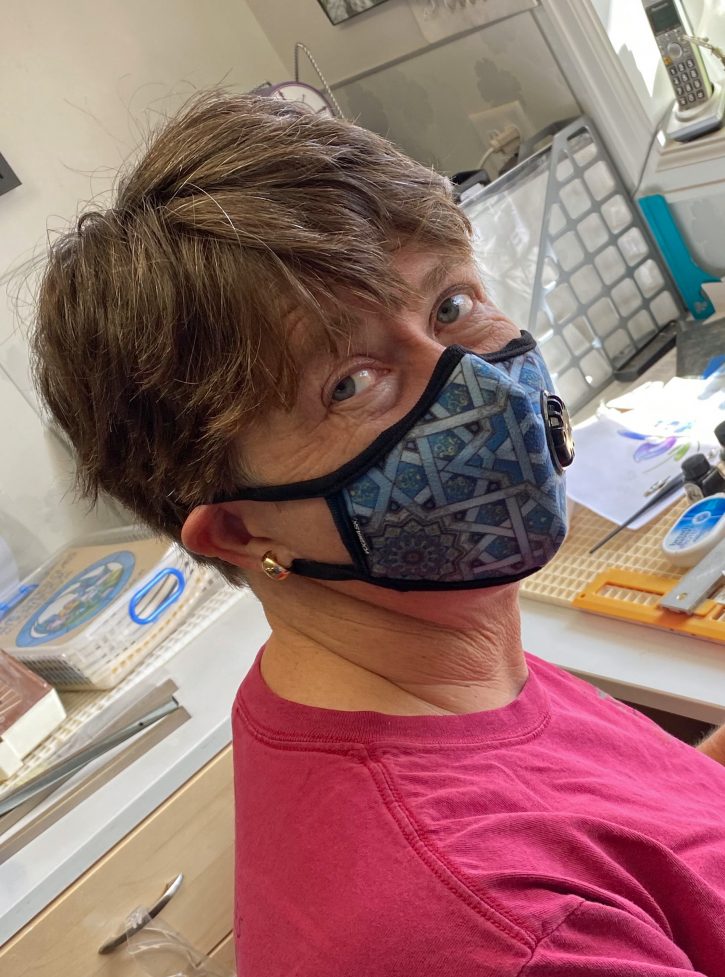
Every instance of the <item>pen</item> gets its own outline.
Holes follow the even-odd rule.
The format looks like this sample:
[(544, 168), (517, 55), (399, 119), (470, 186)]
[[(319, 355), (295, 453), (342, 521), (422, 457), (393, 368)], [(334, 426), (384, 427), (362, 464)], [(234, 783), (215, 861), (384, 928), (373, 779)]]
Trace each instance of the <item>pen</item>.
[(646, 503), (626, 520), (616, 527), (589, 550), (590, 555), (597, 551), (599, 548), (607, 543), (623, 529), (627, 527), (637, 518), (661, 500), (678, 490), (684, 486), (685, 478), (684, 474), (680, 472), (676, 475), (671, 477), (660, 490), (650, 497)]

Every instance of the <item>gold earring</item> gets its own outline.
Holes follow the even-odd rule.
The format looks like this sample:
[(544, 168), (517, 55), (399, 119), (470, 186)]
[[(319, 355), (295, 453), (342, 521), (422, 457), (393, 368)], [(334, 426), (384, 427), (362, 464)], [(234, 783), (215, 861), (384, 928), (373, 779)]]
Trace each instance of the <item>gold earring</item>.
[(285, 579), (289, 576), (291, 571), (278, 563), (275, 557), (273, 556), (272, 551), (268, 551), (263, 557), (261, 561), (263, 569), (267, 576), (274, 580), (281, 581)]

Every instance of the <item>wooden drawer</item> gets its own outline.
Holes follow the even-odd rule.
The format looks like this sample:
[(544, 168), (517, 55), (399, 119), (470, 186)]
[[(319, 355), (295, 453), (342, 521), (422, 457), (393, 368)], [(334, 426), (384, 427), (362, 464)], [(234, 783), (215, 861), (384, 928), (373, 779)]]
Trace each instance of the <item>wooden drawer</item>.
[(209, 955), (214, 961), (217, 966), (231, 974), (236, 973), (235, 966), (235, 954), (234, 931), (232, 931), (222, 940), (220, 944), (211, 951)]
[(205, 954), (221, 947), (233, 927), (234, 843), (232, 757), (230, 745), (204, 767), (0, 949), (0, 974), (4, 977), (138, 977), (140, 969), (124, 946), (107, 955), (98, 955), (99, 946), (122, 929), (127, 915), (138, 906), (151, 906), (180, 872), (185, 880), (160, 916)]

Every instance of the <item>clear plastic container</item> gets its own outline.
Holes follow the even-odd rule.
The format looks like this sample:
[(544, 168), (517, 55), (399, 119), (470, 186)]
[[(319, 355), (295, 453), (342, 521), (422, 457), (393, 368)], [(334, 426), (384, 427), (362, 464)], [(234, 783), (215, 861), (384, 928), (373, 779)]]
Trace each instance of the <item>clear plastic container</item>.
[(60, 690), (110, 689), (119, 683), (192, 609), (203, 588), (205, 573), (181, 547), (134, 527), (124, 527), (81, 538), (57, 553), (21, 583), (17, 596), (0, 607), (0, 647)]

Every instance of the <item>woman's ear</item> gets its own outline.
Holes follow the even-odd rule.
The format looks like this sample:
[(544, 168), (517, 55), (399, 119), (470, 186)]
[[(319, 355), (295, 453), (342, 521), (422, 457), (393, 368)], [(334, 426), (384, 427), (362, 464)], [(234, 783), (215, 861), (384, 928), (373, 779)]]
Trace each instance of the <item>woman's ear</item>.
[(271, 540), (254, 537), (250, 534), (237, 504), (213, 504), (197, 506), (189, 515), (182, 526), (181, 539), (184, 546), (192, 552), (205, 556), (217, 558), (246, 570), (259, 568), (259, 562), (271, 545)]

